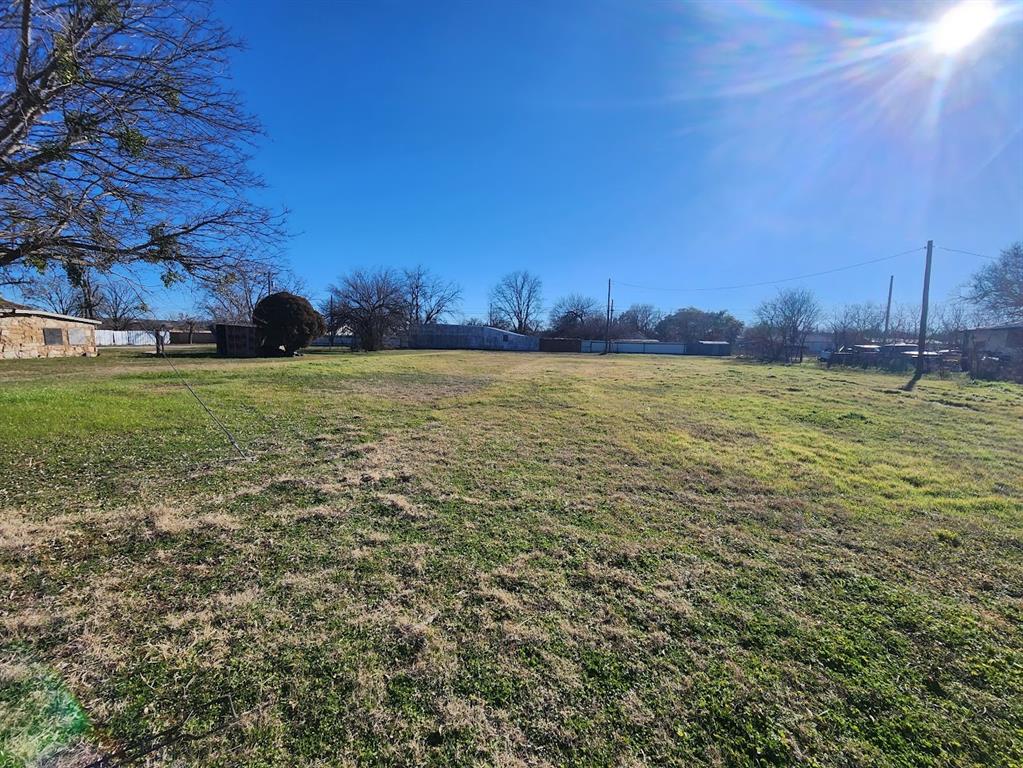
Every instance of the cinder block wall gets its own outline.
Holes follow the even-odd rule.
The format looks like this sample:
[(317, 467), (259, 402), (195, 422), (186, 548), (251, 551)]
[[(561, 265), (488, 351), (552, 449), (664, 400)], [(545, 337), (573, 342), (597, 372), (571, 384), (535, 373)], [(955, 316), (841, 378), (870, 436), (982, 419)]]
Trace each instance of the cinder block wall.
[[(0, 359), (46, 358), (53, 357), (90, 356), (97, 355), (94, 326), (90, 324), (29, 315), (15, 315), (11, 316), (0, 316)], [(44, 329), (60, 329), (62, 344), (45, 344)]]

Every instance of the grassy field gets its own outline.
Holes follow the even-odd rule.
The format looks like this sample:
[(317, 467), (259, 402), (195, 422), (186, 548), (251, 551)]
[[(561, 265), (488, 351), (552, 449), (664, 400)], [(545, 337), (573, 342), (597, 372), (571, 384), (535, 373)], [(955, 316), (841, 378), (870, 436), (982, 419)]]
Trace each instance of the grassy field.
[(912, 393), (899, 390), (904, 378), (863, 371), (752, 365), (725, 359), (436, 352), (314, 354), (291, 360), (233, 361), (177, 356), (179, 369), (236, 434), (249, 459), (240, 460), (162, 360), (112, 351), (97, 359), (3, 362), (0, 370), (0, 765), (144, 760), (153, 765), (396, 765), (1023, 766), (1023, 387), (925, 378)]

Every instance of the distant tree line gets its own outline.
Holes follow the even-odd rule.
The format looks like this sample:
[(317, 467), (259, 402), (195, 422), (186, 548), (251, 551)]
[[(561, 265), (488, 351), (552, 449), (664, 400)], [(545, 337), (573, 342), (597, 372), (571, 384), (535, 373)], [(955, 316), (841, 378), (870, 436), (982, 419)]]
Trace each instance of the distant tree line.
[[(874, 303), (849, 303), (827, 313), (813, 291), (802, 287), (784, 288), (758, 305), (748, 326), (728, 311), (683, 307), (667, 313), (650, 304), (638, 303), (609, 315), (605, 301), (578, 293), (564, 295), (545, 308), (542, 280), (536, 275), (522, 269), (505, 275), (491, 288), (487, 316), (460, 319), (469, 325), (487, 325), (520, 333), (584, 339), (640, 339), (691, 344), (703, 340), (741, 342), (744, 350), (764, 360), (802, 359), (810, 333), (827, 333), (833, 350), (870, 342), (917, 341), (920, 305), (899, 303), (892, 306), (886, 323), (884, 306)], [(380, 350), (390, 337), (411, 332), (418, 327), (457, 319), (462, 288), (422, 266), (403, 269), (379, 268), (348, 272), (331, 285), (318, 307), (327, 335), (350, 334), (357, 349)], [(1023, 244), (1016, 243), (976, 273), (960, 295), (930, 307), (928, 340), (950, 347), (958, 345), (963, 329), (985, 323), (1018, 322), (1023, 318)], [(66, 265), (61, 272), (48, 271), (26, 281), (21, 292), (28, 299), (57, 312), (105, 319), (112, 328), (128, 328), (150, 310), (131, 283)], [(197, 286), (195, 312), (180, 317), (191, 329), (200, 324), (200, 317), (222, 322), (250, 322), (258, 302), (275, 292), (306, 293), (302, 280), (284, 268), (259, 263), (246, 270), (227, 269)]]
[(734, 342), (744, 328), (744, 323), (725, 310), (708, 311), (693, 307), (686, 307), (667, 314), (649, 304), (633, 304), (609, 320), (606, 310), (597, 300), (576, 294), (572, 294), (557, 301), (552, 307), (546, 331), (549, 335), (568, 338), (602, 339), (606, 335), (613, 339), (636, 339), (691, 343), (701, 340), (714, 340)]

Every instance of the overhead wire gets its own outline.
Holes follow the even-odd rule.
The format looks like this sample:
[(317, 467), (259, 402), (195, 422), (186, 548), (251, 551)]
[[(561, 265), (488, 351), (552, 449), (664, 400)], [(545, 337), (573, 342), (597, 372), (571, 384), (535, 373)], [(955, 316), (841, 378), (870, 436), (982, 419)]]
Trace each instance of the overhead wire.
[(821, 271), (771, 280), (740, 284), (711, 287), (696, 287), (682, 288), (651, 286), (646, 286), (619, 281), (615, 281), (616, 285), (644, 290), (683, 292), (708, 292), (740, 289), (767, 286), (831, 274), (886, 261), (922, 251), (925, 247), (921, 246), (916, 248), (883, 257), (872, 259)]
[[(739, 284), (710, 287), (701, 286), (697, 287), (672, 287), (652, 286), (636, 284), (623, 281), (614, 281), (617, 286), (626, 287), (642, 290), (673, 292), (708, 292), (732, 290), (767, 286), (828, 275), (895, 259), (925, 250), (925, 245), (886, 256), (854, 263), (830, 269), (788, 277), (770, 280)], [(935, 246), (936, 249), (991, 260), (998, 258), (971, 251), (940, 246)], [(489, 310), (464, 310), (460, 311), (463, 315), (484, 314)]]
[(973, 256), (994, 261), (998, 261), (997, 257), (995, 257), (966, 250), (951, 248), (940, 246), (936, 246), (937, 249), (949, 252)]

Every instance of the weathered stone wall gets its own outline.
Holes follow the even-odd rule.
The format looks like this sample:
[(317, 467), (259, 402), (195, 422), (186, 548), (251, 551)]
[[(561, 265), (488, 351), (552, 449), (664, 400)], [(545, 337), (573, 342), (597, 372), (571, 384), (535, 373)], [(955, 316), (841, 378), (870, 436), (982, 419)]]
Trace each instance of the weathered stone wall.
[[(94, 326), (89, 324), (38, 316), (24, 315), (0, 315), (0, 359), (13, 359), (47, 357), (92, 356), (97, 355)], [(60, 331), (60, 344), (47, 344), (44, 329), (51, 329), (51, 337), (55, 337), (56, 331)]]

